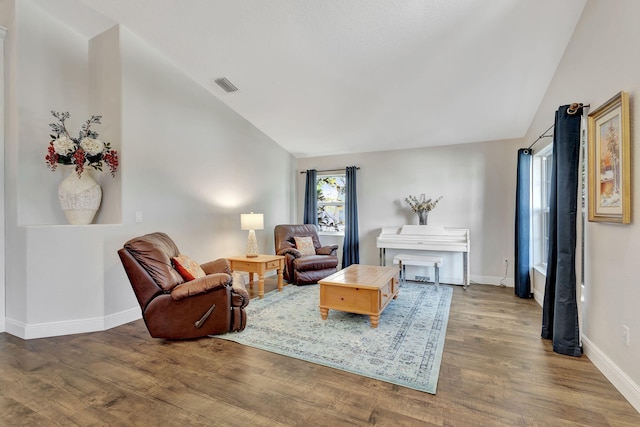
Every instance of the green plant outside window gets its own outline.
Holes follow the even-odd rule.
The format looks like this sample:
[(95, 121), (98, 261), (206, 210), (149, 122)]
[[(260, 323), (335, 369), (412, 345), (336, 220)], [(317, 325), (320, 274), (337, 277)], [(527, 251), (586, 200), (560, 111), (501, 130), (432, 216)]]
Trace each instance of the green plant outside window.
[(346, 175), (332, 175), (330, 176), (318, 176), (316, 185), (318, 209), (317, 214), (318, 224), (320, 231), (338, 232), (343, 232), (345, 225), (344, 211), (346, 187)]

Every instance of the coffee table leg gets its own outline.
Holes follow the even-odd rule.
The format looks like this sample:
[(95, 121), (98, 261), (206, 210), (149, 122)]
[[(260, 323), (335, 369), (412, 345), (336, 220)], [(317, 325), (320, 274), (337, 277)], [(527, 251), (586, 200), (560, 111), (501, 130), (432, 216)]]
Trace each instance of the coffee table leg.
[(377, 328), (379, 323), (380, 315), (369, 315), (370, 319), (371, 327), (373, 328)]
[(264, 276), (263, 274), (259, 274), (258, 287), (258, 295), (260, 299), (262, 299), (264, 295)]
[(322, 320), (326, 320), (328, 316), (328, 308), (322, 308), (321, 306), (320, 311), (320, 312)]
[(283, 287), (283, 271), (282, 269), (278, 269), (277, 271), (278, 281), (278, 290), (281, 291)]

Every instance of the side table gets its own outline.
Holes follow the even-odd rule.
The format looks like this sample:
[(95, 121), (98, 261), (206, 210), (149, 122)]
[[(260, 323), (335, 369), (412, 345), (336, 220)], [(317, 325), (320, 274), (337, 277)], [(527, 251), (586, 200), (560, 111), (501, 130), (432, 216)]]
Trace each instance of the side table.
[(283, 273), (285, 262), (285, 257), (276, 255), (261, 255), (256, 257), (236, 256), (227, 258), (230, 263), (230, 267), (232, 271), (241, 271), (249, 273), (249, 282), (250, 288), (253, 288), (253, 273), (258, 274), (258, 295), (261, 300), (264, 295), (264, 273), (271, 270), (277, 270), (278, 280), (278, 291), (281, 291), (283, 286)]

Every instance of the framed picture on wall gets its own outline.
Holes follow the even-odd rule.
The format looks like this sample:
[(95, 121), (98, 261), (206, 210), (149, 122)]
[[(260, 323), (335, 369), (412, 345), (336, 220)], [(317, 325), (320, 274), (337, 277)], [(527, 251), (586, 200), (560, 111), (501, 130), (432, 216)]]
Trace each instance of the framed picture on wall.
[(620, 92), (588, 115), (588, 141), (589, 157), (588, 168), (589, 190), (589, 221), (606, 222), (627, 224), (631, 222), (630, 143), (629, 103), (628, 93)]

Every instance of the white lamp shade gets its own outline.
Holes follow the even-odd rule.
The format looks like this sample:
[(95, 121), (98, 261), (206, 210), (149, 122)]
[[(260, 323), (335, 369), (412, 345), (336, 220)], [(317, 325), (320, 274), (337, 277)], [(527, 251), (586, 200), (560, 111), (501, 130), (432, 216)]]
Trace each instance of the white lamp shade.
[(253, 212), (249, 214), (241, 214), (241, 230), (262, 230), (264, 227), (264, 223), (263, 214), (257, 214)]

